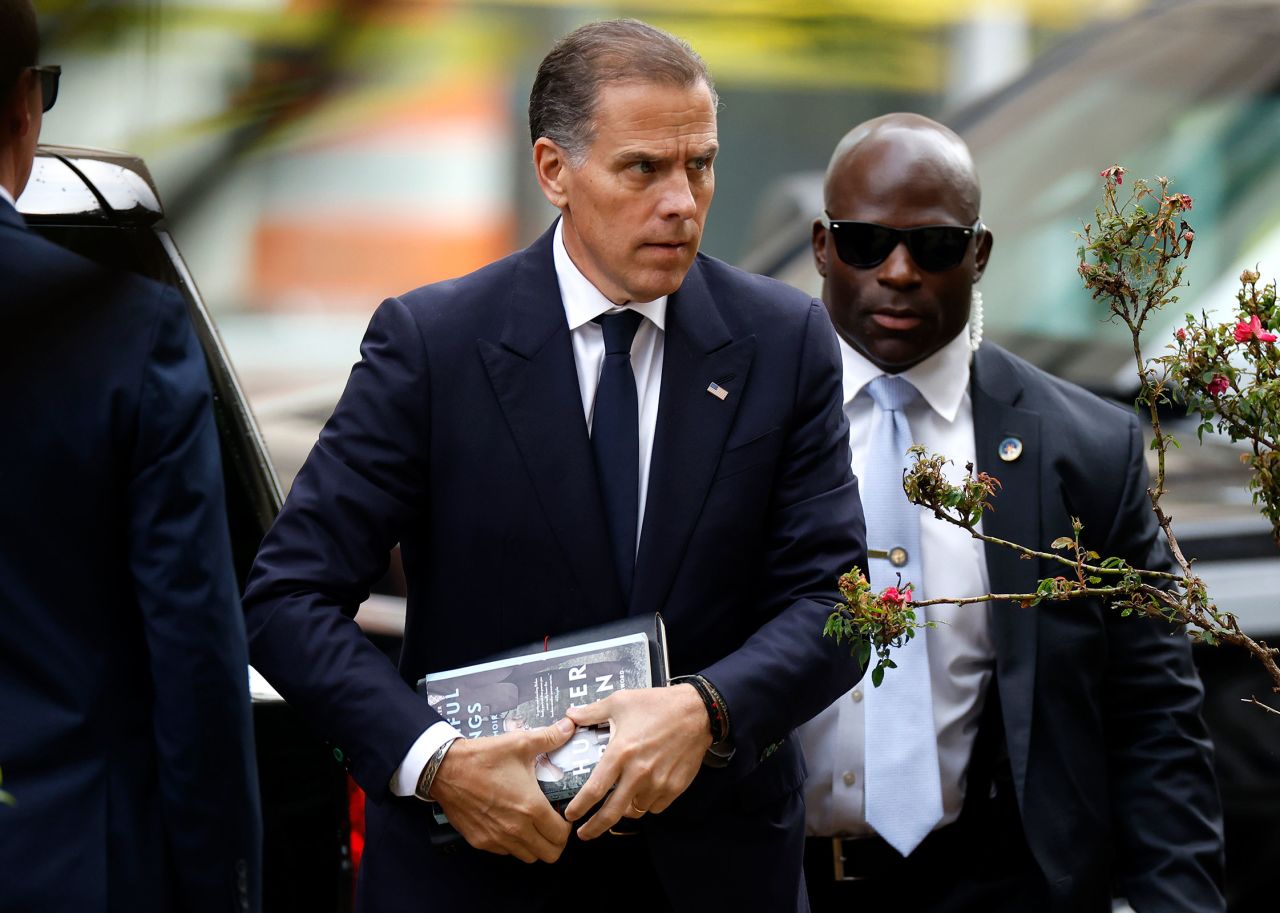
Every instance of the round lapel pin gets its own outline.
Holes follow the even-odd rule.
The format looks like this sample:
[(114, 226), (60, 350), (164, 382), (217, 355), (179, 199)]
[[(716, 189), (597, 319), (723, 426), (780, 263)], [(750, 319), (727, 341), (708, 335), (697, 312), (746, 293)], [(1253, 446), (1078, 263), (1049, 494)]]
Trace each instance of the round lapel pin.
[(998, 451), (1001, 460), (1007, 462), (1011, 462), (1019, 459), (1023, 452), (1023, 443), (1018, 437), (1010, 436), (1003, 439), (999, 444)]
[(899, 568), (906, 565), (909, 557), (906, 549), (902, 547), (894, 547), (888, 551), (888, 559), (892, 566)]

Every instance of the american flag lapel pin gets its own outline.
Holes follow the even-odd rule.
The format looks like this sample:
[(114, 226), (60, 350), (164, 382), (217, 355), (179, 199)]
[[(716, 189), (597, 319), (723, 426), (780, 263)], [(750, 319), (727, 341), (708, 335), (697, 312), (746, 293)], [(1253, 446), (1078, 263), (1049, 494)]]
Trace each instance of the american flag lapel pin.
[(725, 388), (720, 386), (716, 383), (712, 381), (707, 388), (707, 392), (714, 396), (723, 402), (727, 397), (730, 392)]

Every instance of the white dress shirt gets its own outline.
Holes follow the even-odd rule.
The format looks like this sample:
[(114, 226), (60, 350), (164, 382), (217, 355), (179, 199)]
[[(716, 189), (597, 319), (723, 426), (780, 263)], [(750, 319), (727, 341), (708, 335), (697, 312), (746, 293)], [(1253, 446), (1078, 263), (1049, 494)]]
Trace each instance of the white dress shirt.
[[(964, 797), (965, 780), (994, 659), (988, 604), (928, 607), (927, 618), (940, 624), (926, 633), (944, 813), (938, 827), (957, 820)], [(811, 836), (865, 836), (873, 833), (864, 816), (864, 689), (872, 687), (869, 675), (856, 687), (799, 730), (810, 774), (805, 786), (806, 832)], [(901, 373), (922, 395), (906, 409), (914, 441), (952, 460), (946, 475), (955, 483), (963, 477), (965, 463), (974, 461), (976, 450), (969, 385), (971, 356), (967, 329), (930, 358)], [(990, 592), (983, 544), (961, 529), (938, 520), (921, 508), (919, 514), (924, 584), (916, 590), (917, 598), (974, 596)], [(845, 411), (850, 423), (851, 464), (855, 476), (863, 476), (875, 406), (863, 388), (882, 372), (841, 338)], [(868, 529), (868, 547), (886, 549), (889, 544), (877, 541), (875, 529)]]
[(8, 204), (16, 209), (16, 201), (5, 186), (0, 185), (0, 201), (8, 202)]
[[(596, 395), (605, 355), (602, 327), (593, 321), (599, 315), (625, 310), (607, 299), (582, 273), (569, 256), (563, 240), (563, 224), (562, 220), (556, 224), (553, 240), (553, 260), (569, 330), (588, 434), (592, 426)], [(639, 497), (636, 542), (638, 547), (643, 523), (662, 375), (667, 296), (648, 302), (630, 302), (625, 305), (645, 316), (633, 338), (631, 360), (637, 388), (639, 415)], [(423, 768), (441, 744), (463, 736), (445, 721), (439, 721), (431, 726), (418, 737), (392, 778), (391, 791), (400, 796), (413, 795)]]

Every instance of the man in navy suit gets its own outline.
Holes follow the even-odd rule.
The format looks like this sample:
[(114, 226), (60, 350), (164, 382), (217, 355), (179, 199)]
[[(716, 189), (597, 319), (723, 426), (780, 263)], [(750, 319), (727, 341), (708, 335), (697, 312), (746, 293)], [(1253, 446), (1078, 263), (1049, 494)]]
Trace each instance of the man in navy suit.
[[(260, 552), (245, 598), (253, 661), (286, 697), (342, 746), (370, 800), (360, 894), (365, 910), (559, 910), (569, 896), (625, 910), (808, 909), (801, 881), (803, 761), (791, 731), (860, 677), (847, 651), (820, 637), (839, 573), (864, 560), (860, 509), (848, 462), (836, 340), (822, 304), (777, 283), (740, 272), (696, 252), (714, 188), (717, 101), (705, 65), (685, 44), (641, 22), (613, 21), (585, 26), (561, 40), (542, 63), (529, 101), (534, 164), (540, 188), (562, 216), (533, 246), (470, 275), (386, 300), (374, 315), (347, 387)], [(621, 693), (573, 714), (579, 724), (609, 720), (613, 735), (604, 760), (562, 818), (543, 798), (532, 771), (535, 756), (568, 740), (572, 725), (464, 741), (411, 688), (416, 678), (553, 634), (659, 610), (667, 622), (672, 673), (695, 678), (665, 689)], [(407, 621), (398, 674), (350, 619), (400, 543), (408, 582)], [(427, 832), (433, 805), (435, 800), (471, 846), (452, 854), (433, 852)], [(631, 835), (605, 834), (626, 817)]]
[(260, 821), (247, 688), (247, 655), (231, 560), (218, 448), (205, 363), (179, 294), (165, 287), (95, 265), (30, 233), (13, 204), (29, 177), (42, 116), (55, 100), (57, 69), (37, 67), (37, 23), (29, 0), (0, 0), (0, 427), (5, 431), (0, 453), (0, 768), (15, 805), (0, 807), (0, 911), (78, 913), (89, 910), (229, 913), (259, 909)]
[[(808, 762), (806, 875), (815, 911), (885, 908), (932, 912), (1110, 911), (1113, 884), (1138, 912), (1223, 910), (1221, 813), (1200, 709), (1202, 693), (1184, 632), (1144, 617), (1125, 617), (1096, 600), (1075, 600), (1024, 609), (1008, 602), (928, 608), (929, 618), (943, 622), (910, 645), (924, 647), (926, 732), (896, 731), (897, 719), (873, 723), (881, 689), (857, 687), (800, 730)], [(918, 115), (891, 115), (857, 126), (838, 144), (824, 186), (826, 213), (813, 227), (813, 250), (827, 304), (840, 337), (853, 461), (864, 483), (869, 547), (891, 552), (898, 543), (874, 514), (867, 437), (877, 411), (877, 387), (892, 377), (915, 393), (904, 409), (914, 443), (999, 477), (1003, 486), (981, 525), (992, 536), (1044, 550), (1080, 517), (1087, 547), (1139, 567), (1166, 569), (1172, 565), (1148, 501), (1143, 437), (1135, 414), (1047, 374), (981, 338), (980, 300), (972, 294), (993, 250), (992, 233), (981, 223), (977, 174), (964, 141), (943, 126)], [(1060, 574), (1058, 565), (1022, 560), (1013, 550), (986, 544), (906, 503), (918, 532), (922, 560), (910, 577), (918, 599), (1033, 592), (1038, 578)], [(929, 755), (931, 784), (908, 784), (904, 765), (889, 785), (892, 812), (923, 823), (910, 839), (897, 837), (898, 821), (879, 817), (874, 754), (920, 734), (925, 737), (912, 762)], [(884, 484), (900, 485), (900, 463)]]

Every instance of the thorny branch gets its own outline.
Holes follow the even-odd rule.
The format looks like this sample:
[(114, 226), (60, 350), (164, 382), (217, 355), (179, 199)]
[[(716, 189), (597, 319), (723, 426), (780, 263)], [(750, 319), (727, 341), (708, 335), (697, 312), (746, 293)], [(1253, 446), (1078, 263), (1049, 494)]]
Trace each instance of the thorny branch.
[[(1251, 467), (1253, 499), (1272, 523), (1274, 540), (1280, 545), (1280, 463), (1274, 443), (1280, 439), (1280, 359), (1275, 346), (1280, 319), (1275, 284), (1257, 290), (1258, 274), (1248, 270), (1241, 276), (1240, 321), (1222, 326), (1187, 315), (1188, 327), (1177, 332), (1173, 354), (1148, 361), (1142, 355), (1141, 336), (1149, 316), (1174, 302), (1196, 234), (1184, 216), (1194, 205), (1187, 193), (1169, 193), (1169, 178), (1156, 178), (1156, 188), (1137, 180), (1125, 202), (1117, 201), (1126, 170), (1116, 165), (1103, 170), (1104, 203), (1080, 235), (1078, 272), (1095, 299), (1106, 300), (1112, 316), (1128, 328), (1141, 387), (1136, 404), (1146, 410), (1153, 430), (1156, 471), (1147, 495), (1179, 573), (1136, 568), (1120, 557), (1103, 557), (1081, 545), (1082, 522), (1072, 518), (1072, 535), (1058, 538), (1047, 552), (979, 532), (977, 526), (1000, 488), (999, 480), (967, 464), (965, 479), (956, 486), (944, 476), (945, 457), (912, 447), (913, 464), (903, 473), (907, 498), (982, 541), (1017, 551), (1022, 557), (1062, 564), (1071, 573), (1039, 581), (1035, 592), (912, 601), (910, 584), (899, 583), (877, 595), (858, 570), (841, 578), (842, 602), (829, 618), (824, 632), (838, 640), (849, 639), (864, 668), (874, 650), (879, 659), (872, 681), (878, 685), (886, 668), (894, 668), (889, 654), (931, 623), (917, 621), (916, 609), (932, 605), (1011, 601), (1030, 608), (1047, 599), (1103, 598), (1125, 616), (1137, 612), (1185, 626), (1192, 637), (1210, 645), (1227, 644), (1245, 650), (1263, 665), (1280, 694), (1280, 651), (1242, 632), (1234, 615), (1219, 610), (1181, 548), (1161, 501), (1165, 491), (1167, 451), (1180, 445), (1161, 428), (1160, 407), (1175, 395), (1203, 420), (1197, 433), (1215, 429), (1251, 446), (1243, 458)], [(1280, 716), (1280, 712), (1253, 698), (1248, 701)]]

